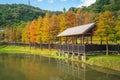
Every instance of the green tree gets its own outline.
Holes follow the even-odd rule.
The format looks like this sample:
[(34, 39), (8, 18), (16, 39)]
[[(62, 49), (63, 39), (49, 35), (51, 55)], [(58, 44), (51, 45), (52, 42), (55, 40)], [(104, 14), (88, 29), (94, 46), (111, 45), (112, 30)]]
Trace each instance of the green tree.
[(102, 13), (98, 16), (97, 23), (97, 28), (96, 32), (97, 36), (100, 36), (98, 37), (103, 38), (104, 37), (106, 41), (106, 55), (108, 55), (108, 44), (110, 43), (108, 43), (110, 35), (113, 34), (114, 34), (114, 27), (115, 29), (114, 21), (114, 17), (110, 11), (106, 11)]
[(114, 39), (113, 37), (114, 41), (118, 42), (116, 41), (119, 40), (120, 40), (120, 15), (116, 21), (116, 24), (115, 28)]

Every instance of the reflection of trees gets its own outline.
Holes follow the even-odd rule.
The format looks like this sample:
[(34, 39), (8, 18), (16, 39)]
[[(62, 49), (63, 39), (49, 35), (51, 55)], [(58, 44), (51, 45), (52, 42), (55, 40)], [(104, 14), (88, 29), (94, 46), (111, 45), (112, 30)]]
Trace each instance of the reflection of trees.
[(48, 80), (52, 77), (50, 76), (57, 76), (57, 73), (55, 69), (54, 71), (54, 67), (50, 64), (49, 63), (49, 59), (48, 58), (43, 60), (39, 57), (35, 57), (37, 56), (33, 57), (29, 57), (26, 59), (24, 60), (23, 58), (22, 67), (23, 74), (24, 72), (27, 78), (27, 80)]
[[(9, 55), (3, 55), (5, 56), (0, 56), (0, 80), (15, 80), (13, 79), (22, 80), (119, 80), (120, 78), (120, 76), (119, 75), (115, 75), (109, 74), (110, 72), (107, 73), (108, 70), (103, 72), (102, 69), (102, 68), (92, 66), (88, 66), (84, 64), (76, 63), (78, 62), (73, 62), (66, 60), (57, 60), (57, 64), (56, 65), (56, 61), (50, 58), (45, 58), (37, 56), (29, 55), (30, 56), (24, 55), (25, 56), (17, 55), (18, 56), (14, 55), (7, 56)], [(101, 71), (98, 71), (99, 70)]]
[[(6, 56), (1, 56), (0, 54), (0, 65), (3, 67), (0, 67), (1, 71), (0, 69), (0, 80), (10, 80), (8, 79), (13, 80), (14, 79), (21, 80), (25, 80), (26, 79), (24, 75), (21, 71), (20, 68), (20, 64), (16, 63), (18, 62), (18, 59), (13, 58), (5, 55)], [(16, 73), (17, 73), (17, 74), (16, 75)], [(21, 77), (20, 78), (20, 76), (21, 76)]]
[[(20, 80), (50, 80), (58, 78), (57, 75), (58, 77), (57, 73), (58, 73), (55, 67), (55, 65), (51, 64), (49, 64), (49, 59), (47, 58), (43, 60), (39, 58), (41, 57), (31, 56), (25, 56), (21, 57), (20, 55), (17, 56), (8, 56), (7, 58), (7, 56), (3, 58), (3, 57), (0, 56), (0, 80), (10, 80), (8, 79), (13, 80), (15, 79)], [(41, 60), (43, 61), (40, 61)]]

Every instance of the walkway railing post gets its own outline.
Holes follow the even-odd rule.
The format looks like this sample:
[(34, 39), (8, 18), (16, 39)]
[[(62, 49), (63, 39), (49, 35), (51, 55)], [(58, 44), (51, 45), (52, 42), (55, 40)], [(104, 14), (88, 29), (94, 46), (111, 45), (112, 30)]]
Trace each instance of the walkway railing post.
[(82, 60), (85, 61), (86, 61), (86, 56), (85, 45), (82, 46), (84, 47), (83, 50), (84, 48), (83, 53)]

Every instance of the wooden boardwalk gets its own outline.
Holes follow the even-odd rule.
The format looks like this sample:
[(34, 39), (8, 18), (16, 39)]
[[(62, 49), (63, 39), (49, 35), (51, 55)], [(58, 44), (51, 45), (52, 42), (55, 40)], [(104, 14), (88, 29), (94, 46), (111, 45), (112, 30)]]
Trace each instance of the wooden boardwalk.
[[(69, 54), (76, 55), (80, 55), (78, 57), (81, 55), (93, 55), (103, 53), (107, 52), (106, 51), (106, 45), (88, 45), (74, 44), (58, 44), (57, 47), (58, 53), (61, 57), (61, 55), (65, 55), (66, 53)], [(120, 45), (109, 45), (109, 52), (112, 53), (120, 53)]]

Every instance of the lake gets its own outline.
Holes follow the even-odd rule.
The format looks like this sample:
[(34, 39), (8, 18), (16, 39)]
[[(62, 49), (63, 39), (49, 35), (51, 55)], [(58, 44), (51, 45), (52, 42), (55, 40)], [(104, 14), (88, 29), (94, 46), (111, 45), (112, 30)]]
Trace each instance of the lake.
[(87, 65), (83, 63), (73, 62), (68, 60), (64, 60), (49, 58), (44, 57), (35, 55), (26, 55), (22, 54), (16, 55), (1, 54), (0, 57), (0, 80), (120, 80), (120, 72), (108, 69), (102, 68), (100, 67)]

